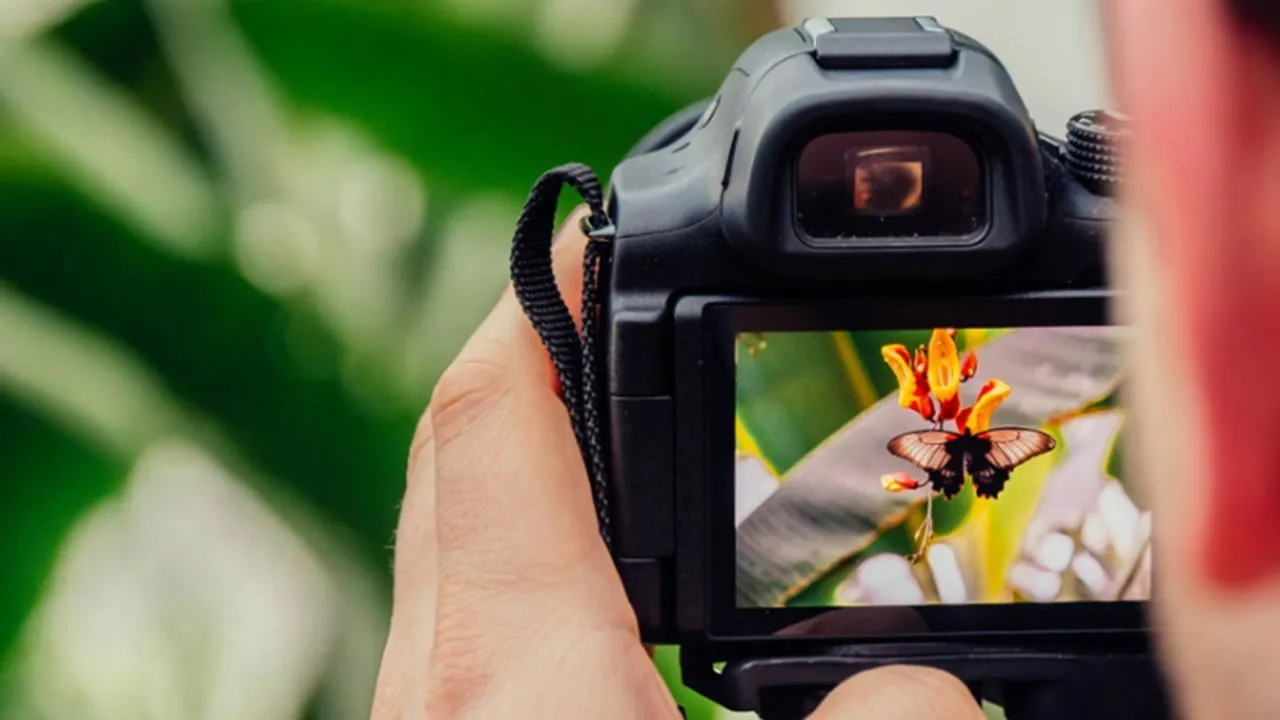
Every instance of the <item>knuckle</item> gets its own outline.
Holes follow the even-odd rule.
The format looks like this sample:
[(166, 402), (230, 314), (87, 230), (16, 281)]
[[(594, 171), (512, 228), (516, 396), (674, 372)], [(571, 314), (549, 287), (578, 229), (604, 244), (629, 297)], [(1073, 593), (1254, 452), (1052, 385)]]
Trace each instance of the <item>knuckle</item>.
[(434, 432), (431, 417), (432, 412), (429, 407), (423, 413), (416, 427), (411, 441), (406, 470), (406, 490), (412, 490), (415, 473), (423, 461), (422, 457), (434, 441)]
[(511, 391), (512, 373), (502, 362), (482, 354), (460, 357), (443, 373), (432, 394), (429, 413), (434, 439), (438, 445), (446, 444), (464, 434), (478, 422), (491, 415)]
[(434, 433), (431, 418), (432, 411), (429, 406), (421, 416), (416, 426), (411, 443), (411, 455), (421, 450), (432, 442)]

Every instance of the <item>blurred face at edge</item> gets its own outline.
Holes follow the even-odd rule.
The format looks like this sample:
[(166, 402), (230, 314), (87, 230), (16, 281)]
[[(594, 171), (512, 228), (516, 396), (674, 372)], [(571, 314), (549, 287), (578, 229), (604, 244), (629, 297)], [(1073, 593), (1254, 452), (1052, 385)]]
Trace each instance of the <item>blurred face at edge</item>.
[(1133, 119), (1135, 135), (1128, 157), (1127, 219), (1114, 239), (1114, 280), (1125, 293), (1120, 319), (1137, 327), (1129, 392), (1134, 413), (1135, 467), (1157, 526), (1155, 624), (1183, 715), (1192, 718), (1280, 718), (1280, 119), (1280, 0), (1103, 0), (1117, 105)]

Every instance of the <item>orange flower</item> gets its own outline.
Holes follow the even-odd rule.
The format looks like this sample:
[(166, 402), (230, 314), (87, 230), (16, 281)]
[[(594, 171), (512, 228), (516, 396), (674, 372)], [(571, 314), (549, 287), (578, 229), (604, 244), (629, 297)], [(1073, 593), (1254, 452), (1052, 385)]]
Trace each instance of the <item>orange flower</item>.
[(907, 473), (901, 472), (882, 476), (881, 481), (883, 488), (887, 491), (896, 493), (914, 490), (922, 486), (922, 482), (913, 478)]
[(972, 407), (961, 411), (956, 420), (957, 427), (973, 434), (978, 434), (990, 429), (992, 417), (996, 409), (1011, 393), (1011, 388), (1003, 382), (997, 379), (992, 379), (983, 386), (975, 403)]
[(882, 357), (894, 373), (899, 383), (899, 404), (904, 407), (911, 407), (916, 394), (916, 374), (912, 365), (911, 356), (904, 345), (898, 344), (882, 346)]
[(952, 328), (938, 328), (933, 330), (928, 346), (919, 346), (913, 353), (900, 344), (882, 346), (882, 355), (899, 382), (899, 404), (938, 425), (953, 420), (958, 431), (979, 433), (989, 428), (993, 412), (1010, 393), (1010, 387), (998, 380), (991, 380), (981, 391), (973, 407), (963, 407), (959, 391), (960, 384), (974, 378), (978, 369), (978, 358), (973, 350), (966, 351), (961, 359), (955, 341), (958, 332)]
[(928, 381), (934, 395), (940, 403), (943, 419), (953, 419), (960, 406), (956, 401), (961, 380), (961, 367), (955, 342), (951, 334), (946, 329), (934, 329), (928, 348)]
[(961, 400), (958, 394), (951, 397), (949, 400), (939, 403), (938, 419), (941, 421), (951, 420), (956, 418), (961, 410)]
[(970, 380), (976, 373), (978, 368), (977, 355), (973, 350), (969, 350), (965, 354), (962, 360), (961, 367), (961, 382)]
[(914, 363), (910, 352), (901, 344), (882, 346), (882, 356), (896, 376), (899, 386), (899, 404), (918, 413), (927, 420), (932, 421), (934, 416), (934, 409), (927, 377), (922, 366), (923, 352), (919, 351)]
[(915, 402), (910, 408), (917, 412), (925, 421), (933, 422), (936, 416), (934, 403), (932, 397), (927, 393), (923, 395), (917, 396)]
[(928, 348), (928, 380), (934, 394), (940, 402), (945, 403), (955, 397), (959, 388), (961, 371), (957, 348), (953, 338), (945, 329), (936, 329), (933, 333)]

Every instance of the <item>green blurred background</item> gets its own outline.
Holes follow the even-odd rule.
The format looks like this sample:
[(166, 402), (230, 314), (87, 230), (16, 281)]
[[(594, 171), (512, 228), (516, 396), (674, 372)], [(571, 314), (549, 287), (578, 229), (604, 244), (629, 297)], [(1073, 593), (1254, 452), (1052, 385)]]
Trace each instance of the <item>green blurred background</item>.
[[(642, 133), (668, 114), (713, 91), (728, 64), (756, 35), (811, 14), (931, 13), (987, 41), (1007, 59), (1036, 113), (1052, 128), (1077, 109), (1105, 104), (1093, 2), (1074, 0), (1046, 8), (1005, 0), (926, 2), (781, 0), (0, 0), (0, 718), (223, 718), (275, 720), (366, 717), (388, 617), (390, 549), (409, 438), (436, 378), (504, 284), (510, 232), (525, 192), (542, 169), (577, 159), (606, 172)], [(695, 717), (715, 712), (687, 695)]]

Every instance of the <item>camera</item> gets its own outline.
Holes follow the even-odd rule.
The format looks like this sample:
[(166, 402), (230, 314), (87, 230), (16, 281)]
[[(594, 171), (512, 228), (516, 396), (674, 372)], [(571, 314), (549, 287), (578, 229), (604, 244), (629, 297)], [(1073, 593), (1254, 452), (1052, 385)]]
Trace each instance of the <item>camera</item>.
[(1103, 110), (1076, 115), (1062, 140), (1038, 130), (1005, 66), (979, 42), (928, 17), (815, 19), (765, 35), (741, 54), (714, 97), (656, 127), (612, 173), (603, 209), (609, 221), (587, 227), (608, 249), (597, 271), (599, 352), (583, 359), (598, 384), (611, 549), (646, 642), (680, 644), (686, 684), (731, 707), (758, 710), (800, 693), (828, 688), (861, 669), (900, 661), (943, 666), (972, 683), (1016, 679), (1043, 684), (1099, 659), (1142, 662), (1148, 647), (1142, 612), (1151, 590), (1150, 516), (1128, 487), (1123, 465), (1124, 328), (1111, 324), (1105, 243), (1118, 207), (1127, 119)]

